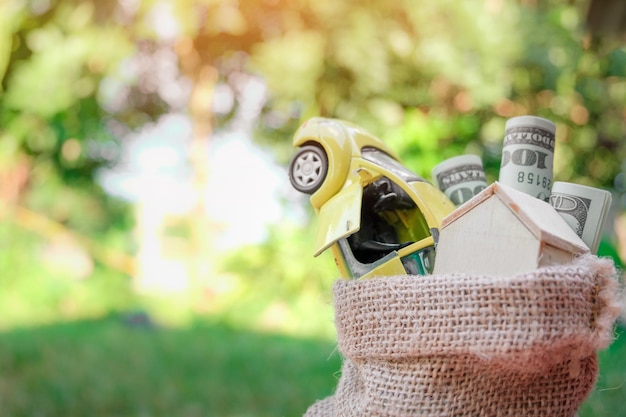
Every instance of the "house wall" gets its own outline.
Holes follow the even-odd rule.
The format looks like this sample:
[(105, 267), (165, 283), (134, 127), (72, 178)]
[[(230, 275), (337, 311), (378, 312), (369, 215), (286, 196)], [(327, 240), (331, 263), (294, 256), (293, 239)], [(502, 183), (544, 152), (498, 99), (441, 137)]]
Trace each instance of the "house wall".
[(540, 248), (540, 242), (497, 196), (493, 195), (441, 230), (435, 262), (434, 274), (456, 273), (486, 274), (498, 276), (508, 276), (531, 271), (537, 268)]

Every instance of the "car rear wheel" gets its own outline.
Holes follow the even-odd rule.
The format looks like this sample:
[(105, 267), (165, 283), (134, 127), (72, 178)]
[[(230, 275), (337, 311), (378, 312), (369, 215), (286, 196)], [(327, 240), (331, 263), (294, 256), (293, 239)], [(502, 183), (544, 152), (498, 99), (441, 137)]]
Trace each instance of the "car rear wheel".
[(328, 170), (328, 159), (325, 152), (321, 147), (314, 145), (305, 145), (299, 149), (292, 159), (289, 166), (289, 176), (292, 186), (299, 191), (308, 194), (312, 194), (321, 187), (326, 177)]

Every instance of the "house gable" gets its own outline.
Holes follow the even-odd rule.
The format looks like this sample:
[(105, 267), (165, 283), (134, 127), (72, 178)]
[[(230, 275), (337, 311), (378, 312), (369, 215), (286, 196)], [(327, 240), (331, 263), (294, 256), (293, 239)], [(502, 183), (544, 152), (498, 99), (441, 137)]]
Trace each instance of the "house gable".
[(528, 228), (517, 217), (502, 200), (492, 194), (481, 200), (480, 207), (465, 212), (465, 214), (442, 228), (436, 257), (434, 273), (439, 274), (460, 272), (465, 273), (487, 274), (500, 276), (531, 271), (537, 268), (541, 243)]
[(473, 211), (487, 200), (495, 196), (502, 201), (517, 218), (517, 221), (522, 222), (531, 232), (538, 239), (550, 245), (570, 252), (574, 254), (580, 254), (590, 252), (585, 244), (550, 204), (507, 186), (495, 182), (473, 198), (458, 208), (442, 221), (442, 230)]
[(495, 183), (494, 186), (494, 192), (515, 214), (529, 229), (539, 240), (557, 248), (576, 254), (580, 254), (589, 252), (588, 248), (585, 244), (553, 207), (548, 203), (512, 188)]
[(532, 271), (541, 266), (556, 265), (568, 263), (577, 255), (589, 252), (588, 248), (557, 212), (547, 203), (496, 182), (491, 185), (443, 219), (437, 250), (434, 274), (455, 273), (464, 273), (487, 274), (498, 276), (507, 276)]

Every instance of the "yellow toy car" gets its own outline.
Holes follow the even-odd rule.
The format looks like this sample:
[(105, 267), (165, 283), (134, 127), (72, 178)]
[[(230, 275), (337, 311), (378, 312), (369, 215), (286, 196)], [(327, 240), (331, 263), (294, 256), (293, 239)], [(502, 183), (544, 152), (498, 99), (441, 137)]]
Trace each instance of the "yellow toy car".
[(431, 273), (434, 266), (435, 249), (442, 219), (456, 208), (443, 193), (401, 164), (397, 156), (386, 144), (356, 125), (339, 119), (313, 118), (303, 124), (294, 135), (293, 145), (299, 148), (289, 164), (289, 177), (294, 189), (311, 195), (310, 201), (319, 218), (314, 255), (318, 255), (330, 248), (342, 277), (362, 278), (396, 275), (423, 275)]

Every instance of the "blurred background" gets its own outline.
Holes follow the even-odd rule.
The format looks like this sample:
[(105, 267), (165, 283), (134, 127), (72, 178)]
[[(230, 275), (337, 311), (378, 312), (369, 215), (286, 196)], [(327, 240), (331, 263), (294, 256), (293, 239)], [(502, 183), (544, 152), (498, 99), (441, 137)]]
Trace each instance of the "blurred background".
[[(330, 1), (322, 0), (0, 0), (0, 416), (300, 416), (312, 402), (334, 392), (341, 360), (335, 349), (331, 290), (336, 271), (330, 254), (312, 258), (315, 219), (306, 197), (291, 189), (285, 168), (294, 152), (290, 140), (297, 127), (311, 116), (339, 117), (358, 123), (391, 144), (407, 166), (427, 179), (437, 162), (466, 152), (482, 156), (489, 182), (497, 179), (505, 120), (526, 113), (546, 117), (558, 125), (554, 179), (605, 188), (613, 192), (613, 205), (600, 251), (620, 265), (626, 254), (626, 3), (619, 0)], [(580, 416), (626, 416), (626, 342), (618, 326), (614, 345), (602, 354), (598, 385), (581, 410)]]

